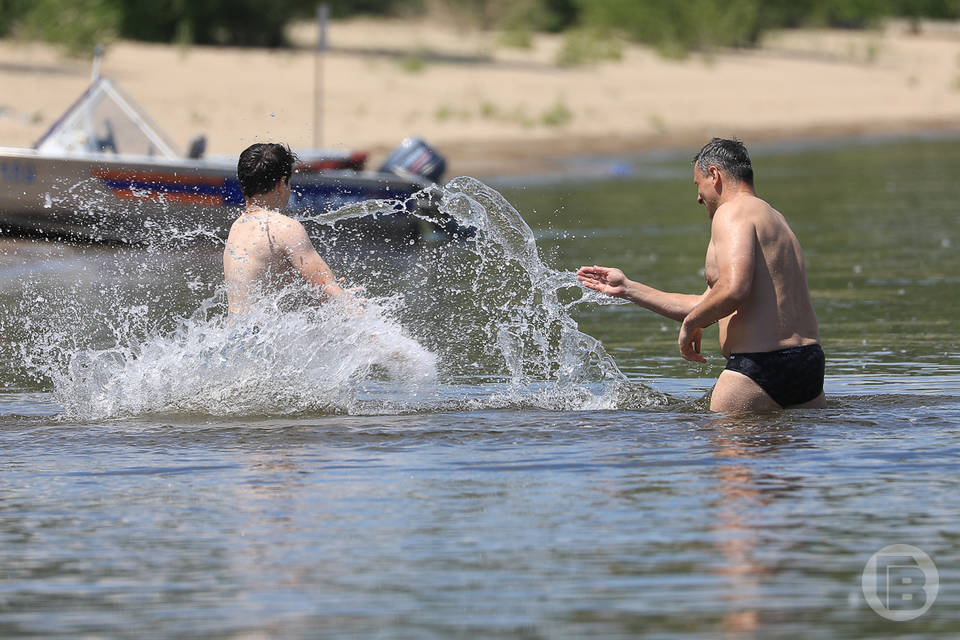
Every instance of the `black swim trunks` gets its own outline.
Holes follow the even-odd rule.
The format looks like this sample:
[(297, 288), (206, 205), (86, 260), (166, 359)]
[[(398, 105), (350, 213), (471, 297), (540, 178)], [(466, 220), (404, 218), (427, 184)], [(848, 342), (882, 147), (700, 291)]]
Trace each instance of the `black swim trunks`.
[(799, 405), (814, 399), (822, 393), (825, 369), (825, 358), (823, 350), (818, 343), (768, 352), (748, 353), (737, 353), (730, 356), (725, 368), (746, 375), (759, 385), (772, 399), (783, 407)]

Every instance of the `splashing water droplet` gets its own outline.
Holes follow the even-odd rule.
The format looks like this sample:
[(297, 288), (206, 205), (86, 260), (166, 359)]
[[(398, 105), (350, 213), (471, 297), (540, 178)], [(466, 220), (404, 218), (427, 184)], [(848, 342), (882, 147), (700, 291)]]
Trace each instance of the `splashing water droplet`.
[[(300, 412), (384, 413), (512, 407), (537, 407), (558, 410), (649, 406), (667, 403), (667, 396), (628, 380), (596, 339), (580, 331), (569, 312), (584, 303), (615, 304), (620, 301), (580, 287), (573, 273), (556, 271), (543, 263), (531, 228), (504, 196), (473, 178), (456, 178), (444, 187), (432, 187), (404, 202), (385, 200), (354, 203), (332, 212), (300, 216), (327, 261), (354, 286), (363, 286), (370, 303), (360, 318), (335, 305), (299, 305), (309, 292), (287, 287), (242, 321), (227, 322), (217, 256), (210, 260), (216, 269), (201, 278), (196, 270), (202, 251), (164, 253), (165, 244), (145, 247), (142, 254), (105, 253), (114, 264), (96, 265), (100, 279), (71, 285), (45, 283), (10, 314), (26, 338), (18, 343), (21, 364), (40, 385), (50, 385), (66, 415), (85, 420), (158, 412), (184, 412), (222, 415), (285, 414)], [(388, 230), (405, 234), (413, 223), (445, 231), (446, 242), (435, 243), (386, 237)], [(142, 269), (147, 259), (153, 268), (169, 260), (166, 270), (144, 288)], [(202, 297), (199, 309), (184, 312), (184, 292)]]

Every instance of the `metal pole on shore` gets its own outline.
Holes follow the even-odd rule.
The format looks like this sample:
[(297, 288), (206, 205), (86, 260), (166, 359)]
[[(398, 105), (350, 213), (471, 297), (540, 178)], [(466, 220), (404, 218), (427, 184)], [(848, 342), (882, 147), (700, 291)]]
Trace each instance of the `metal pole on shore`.
[(102, 57), (104, 52), (104, 48), (102, 44), (98, 43), (94, 49), (94, 53), (91, 77), (91, 83), (95, 82), (100, 76), (100, 72)]
[(327, 38), (326, 31), (329, 14), (329, 4), (320, 2), (317, 6), (317, 14), (318, 32), (315, 56), (314, 101), (314, 147), (319, 148), (322, 143), (322, 120), (323, 112), (322, 108), (323, 92), (323, 57), (327, 47)]

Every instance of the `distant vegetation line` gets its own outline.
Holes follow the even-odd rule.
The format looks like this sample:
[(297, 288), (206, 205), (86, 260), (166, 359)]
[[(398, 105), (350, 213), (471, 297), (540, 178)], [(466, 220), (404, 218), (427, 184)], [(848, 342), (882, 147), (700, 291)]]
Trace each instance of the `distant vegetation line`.
[[(538, 32), (590, 33), (593, 39), (620, 38), (652, 45), (666, 55), (683, 55), (689, 51), (721, 46), (749, 47), (756, 44), (766, 29), (808, 26), (868, 27), (890, 17), (960, 19), (960, 0), (672, 0), (328, 0), (334, 17), (364, 15), (438, 18), (463, 26), (504, 31), (504, 43), (528, 47), (530, 34)], [(72, 54), (86, 54), (99, 42), (108, 43), (117, 38), (170, 43), (273, 47), (286, 46), (285, 27), (291, 22), (313, 16), (318, 0), (0, 0), (0, 36), (14, 36), (56, 43)]]

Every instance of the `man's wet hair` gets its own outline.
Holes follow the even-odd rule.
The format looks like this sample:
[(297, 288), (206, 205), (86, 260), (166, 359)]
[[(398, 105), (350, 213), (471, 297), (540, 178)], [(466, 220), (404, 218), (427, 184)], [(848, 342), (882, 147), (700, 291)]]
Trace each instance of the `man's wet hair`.
[(753, 186), (754, 175), (751, 161), (745, 145), (740, 141), (733, 139), (725, 139), (715, 137), (703, 147), (692, 161), (702, 174), (706, 175), (710, 166), (714, 166), (741, 182)]
[(237, 173), (242, 193), (246, 198), (270, 192), (276, 187), (281, 180), (288, 182), (292, 174), (294, 165), (298, 160), (297, 156), (293, 153), (287, 145), (275, 143), (257, 143), (250, 146), (240, 154), (237, 169)]

